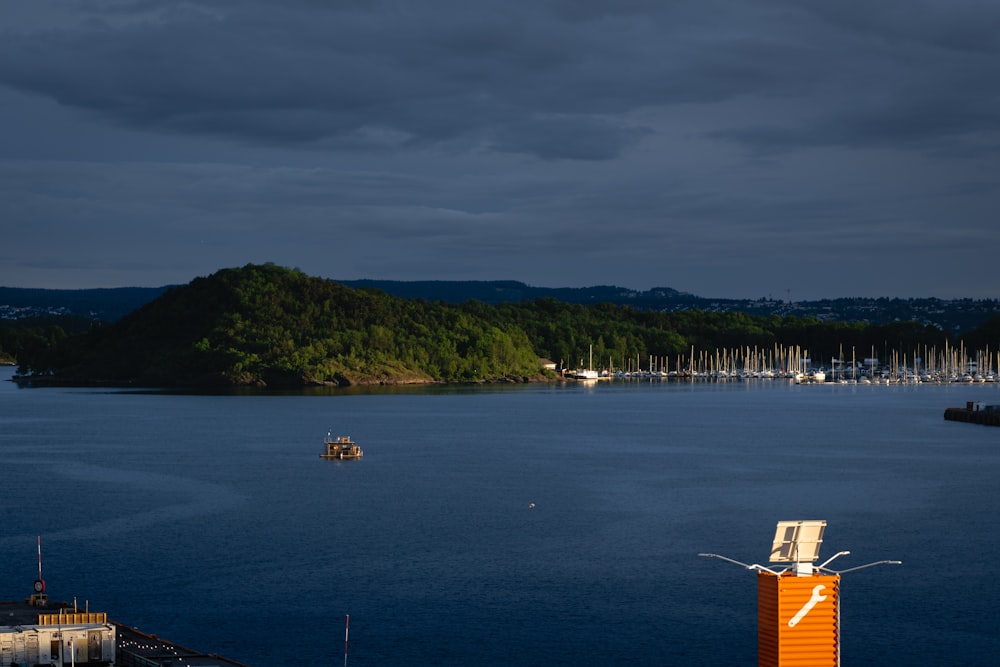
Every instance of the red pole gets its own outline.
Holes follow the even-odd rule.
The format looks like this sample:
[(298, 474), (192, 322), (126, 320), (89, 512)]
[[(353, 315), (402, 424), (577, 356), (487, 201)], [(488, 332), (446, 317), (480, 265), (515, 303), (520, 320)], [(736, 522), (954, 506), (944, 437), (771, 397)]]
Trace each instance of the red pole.
[(345, 620), (345, 633), (344, 656), (344, 663), (345, 667), (347, 666), (348, 652), (348, 644), (349, 622), (349, 613)]

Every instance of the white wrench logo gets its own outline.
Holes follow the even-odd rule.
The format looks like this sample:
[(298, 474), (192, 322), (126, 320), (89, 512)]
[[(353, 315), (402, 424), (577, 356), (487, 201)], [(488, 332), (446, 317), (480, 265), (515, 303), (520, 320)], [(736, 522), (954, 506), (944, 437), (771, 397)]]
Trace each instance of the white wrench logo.
[(826, 599), (827, 595), (821, 595), (820, 591), (824, 589), (826, 585), (816, 585), (813, 589), (811, 597), (803, 606), (788, 622), (788, 627), (795, 627), (808, 613), (816, 604)]

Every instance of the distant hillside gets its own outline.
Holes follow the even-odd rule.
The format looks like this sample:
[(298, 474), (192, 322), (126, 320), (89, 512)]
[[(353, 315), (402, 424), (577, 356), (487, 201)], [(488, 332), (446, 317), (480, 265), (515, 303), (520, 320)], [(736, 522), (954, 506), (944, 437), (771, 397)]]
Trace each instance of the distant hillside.
[(377, 289), (396, 296), (459, 303), (475, 300), (486, 304), (517, 303), (544, 298), (550, 298), (567, 303), (582, 304), (611, 303), (617, 305), (627, 305), (644, 309), (670, 302), (684, 303), (699, 298), (667, 288), (657, 288), (644, 292), (640, 292), (616, 286), (597, 286), (578, 288), (555, 288), (533, 287), (517, 281), (399, 281), (377, 280), (344, 280), (339, 282), (350, 287), (362, 289)]
[[(586, 305), (604, 303), (658, 312), (677, 312), (689, 310), (724, 313), (745, 313), (749, 315), (815, 317), (823, 321), (873, 323), (914, 322), (937, 327), (951, 335), (960, 335), (977, 329), (994, 315), (1000, 314), (1000, 299), (957, 299), (843, 298), (794, 302), (770, 299), (744, 299), (706, 298), (664, 287), (641, 291), (613, 286), (596, 286), (577, 288), (555, 288), (533, 287), (517, 281), (423, 281), (345, 280), (336, 282), (355, 289), (376, 289), (397, 297), (458, 304), (473, 301), (490, 304), (531, 302), (541, 298), (550, 298), (564, 303)], [(113, 322), (166, 292), (170, 286), (155, 288), (137, 288), (53, 290), (0, 287), (0, 320), (59, 315), (67, 315)]]
[(116, 321), (160, 296), (168, 290), (169, 286), (153, 288), (128, 287), (104, 289), (37, 289), (0, 287), (0, 320), (24, 319), (51, 316), (73, 316), (109, 322)]
[(952, 335), (959, 335), (979, 328), (992, 316), (1000, 313), (1000, 300), (868, 298), (843, 298), (793, 302), (770, 299), (742, 299), (706, 298), (664, 287), (641, 291), (612, 286), (599, 286), (579, 288), (550, 288), (532, 287), (516, 281), (411, 281), (358, 280), (339, 282), (351, 287), (383, 290), (388, 294), (404, 297), (459, 303), (476, 300), (486, 304), (517, 303), (549, 297), (565, 303), (588, 305), (604, 303), (660, 312), (677, 312), (689, 310), (723, 313), (744, 313), (757, 316), (780, 316), (815, 317), (822, 321), (851, 322), (867, 322), (873, 324), (887, 324), (895, 322), (912, 322), (935, 326)]
[[(524, 381), (546, 376), (540, 358), (548, 358), (563, 368), (584, 368), (592, 358), (605, 368), (673, 368), (679, 372), (736, 364), (754, 365), (766, 354), (774, 362), (791, 364), (784, 350), (797, 349), (822, 366), (847, 350), (879, 350), (885, 358), (914, 358), (917, 352), (934, 356), (956, 347), (956, 340), (937, 327), (910, 321), (879, 324), (823, 320), (813, 317), (762, 315), (693, 308), (659, 309), (614, 304), (596, 295), (621, 294), (619, 288), (593, 288), (596, 303), (568, 303), (541, 292), (534, 300), (513, 300), (531, 290), (516, 283), (476, 283), (449, 292), (460, 303), (392, 295), (366, 282), (362, 289), (269, 264), (227, 269), (173, 288), (113, 323), (96, 323), (79, 333), (68, 333), (58, 321), (0, 326), (0, 351), (17, 360), (22, 381), (39, 384), (193, 387), (349, 385), (436, 382)], [(978, 349), (996, 350), (1000, 317), (993, 317), (991, 326), (979, 328), (966, 342)], [(505, 293), (494, 305), (467, 296), (483, 288)], [(440, 297), (456, 284), (429, 284), (428, 292)], [(673, 292), (664, 298), (681, 299), (686, 296)], [(573, 290), (580, 297), (588, 290)]]

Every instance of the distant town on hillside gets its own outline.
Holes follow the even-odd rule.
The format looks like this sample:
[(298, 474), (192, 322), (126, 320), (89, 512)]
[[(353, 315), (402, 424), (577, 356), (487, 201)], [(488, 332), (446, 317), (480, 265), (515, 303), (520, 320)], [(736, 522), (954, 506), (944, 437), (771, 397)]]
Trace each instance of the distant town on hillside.
[[(863, 321), (875, 324), (912, 321), (935, 326), (953, 335), (977, 328), (993, 315), (1000, 313), (1000, 299), (884, 298), (841, 298), (806, 301), (792, 301), (764, 297), (755, 299), (706, 298), (668, 288), (657, 288), (641, 291), (612, 286), (597, 286), (577, 288), (555, 288), (533, 287), (517, 281), (422, 281), (344, 280), (335, 281), (352, 288), (380, 290), (388, 294), (405, 298), (458, 303), (475, 300), (488, 304), (529, 301), (545, 298), (576, 304), (608, 303), (637, 309), (670, 312), (692, 309), (714, 312), (744, 312), (751, 315), (814, 317), (823, 321)], [(58, 290), (0, 287), (0, 321), (55, 316), (70, 316), (113, 322), (160, 296), (172, 286), (153, 288), (130, 287), (99, 289)]]

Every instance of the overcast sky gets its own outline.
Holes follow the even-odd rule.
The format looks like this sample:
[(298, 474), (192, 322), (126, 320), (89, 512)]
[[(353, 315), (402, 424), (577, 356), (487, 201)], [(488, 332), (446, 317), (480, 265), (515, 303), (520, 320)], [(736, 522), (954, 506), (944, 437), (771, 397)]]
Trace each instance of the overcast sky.
[(73, 288), (178, 285), (227, 267), (268, 261), (332, 279), (516, 280), (544, 288), (613, 285), (638, 289), (669, 287), (707, 297), (806, 299), (858, 296), (999, 298), (1000, 290), (1000, 3), (996, 0), (608, 0), (4, 0), (0, 6), (0, 286)]

